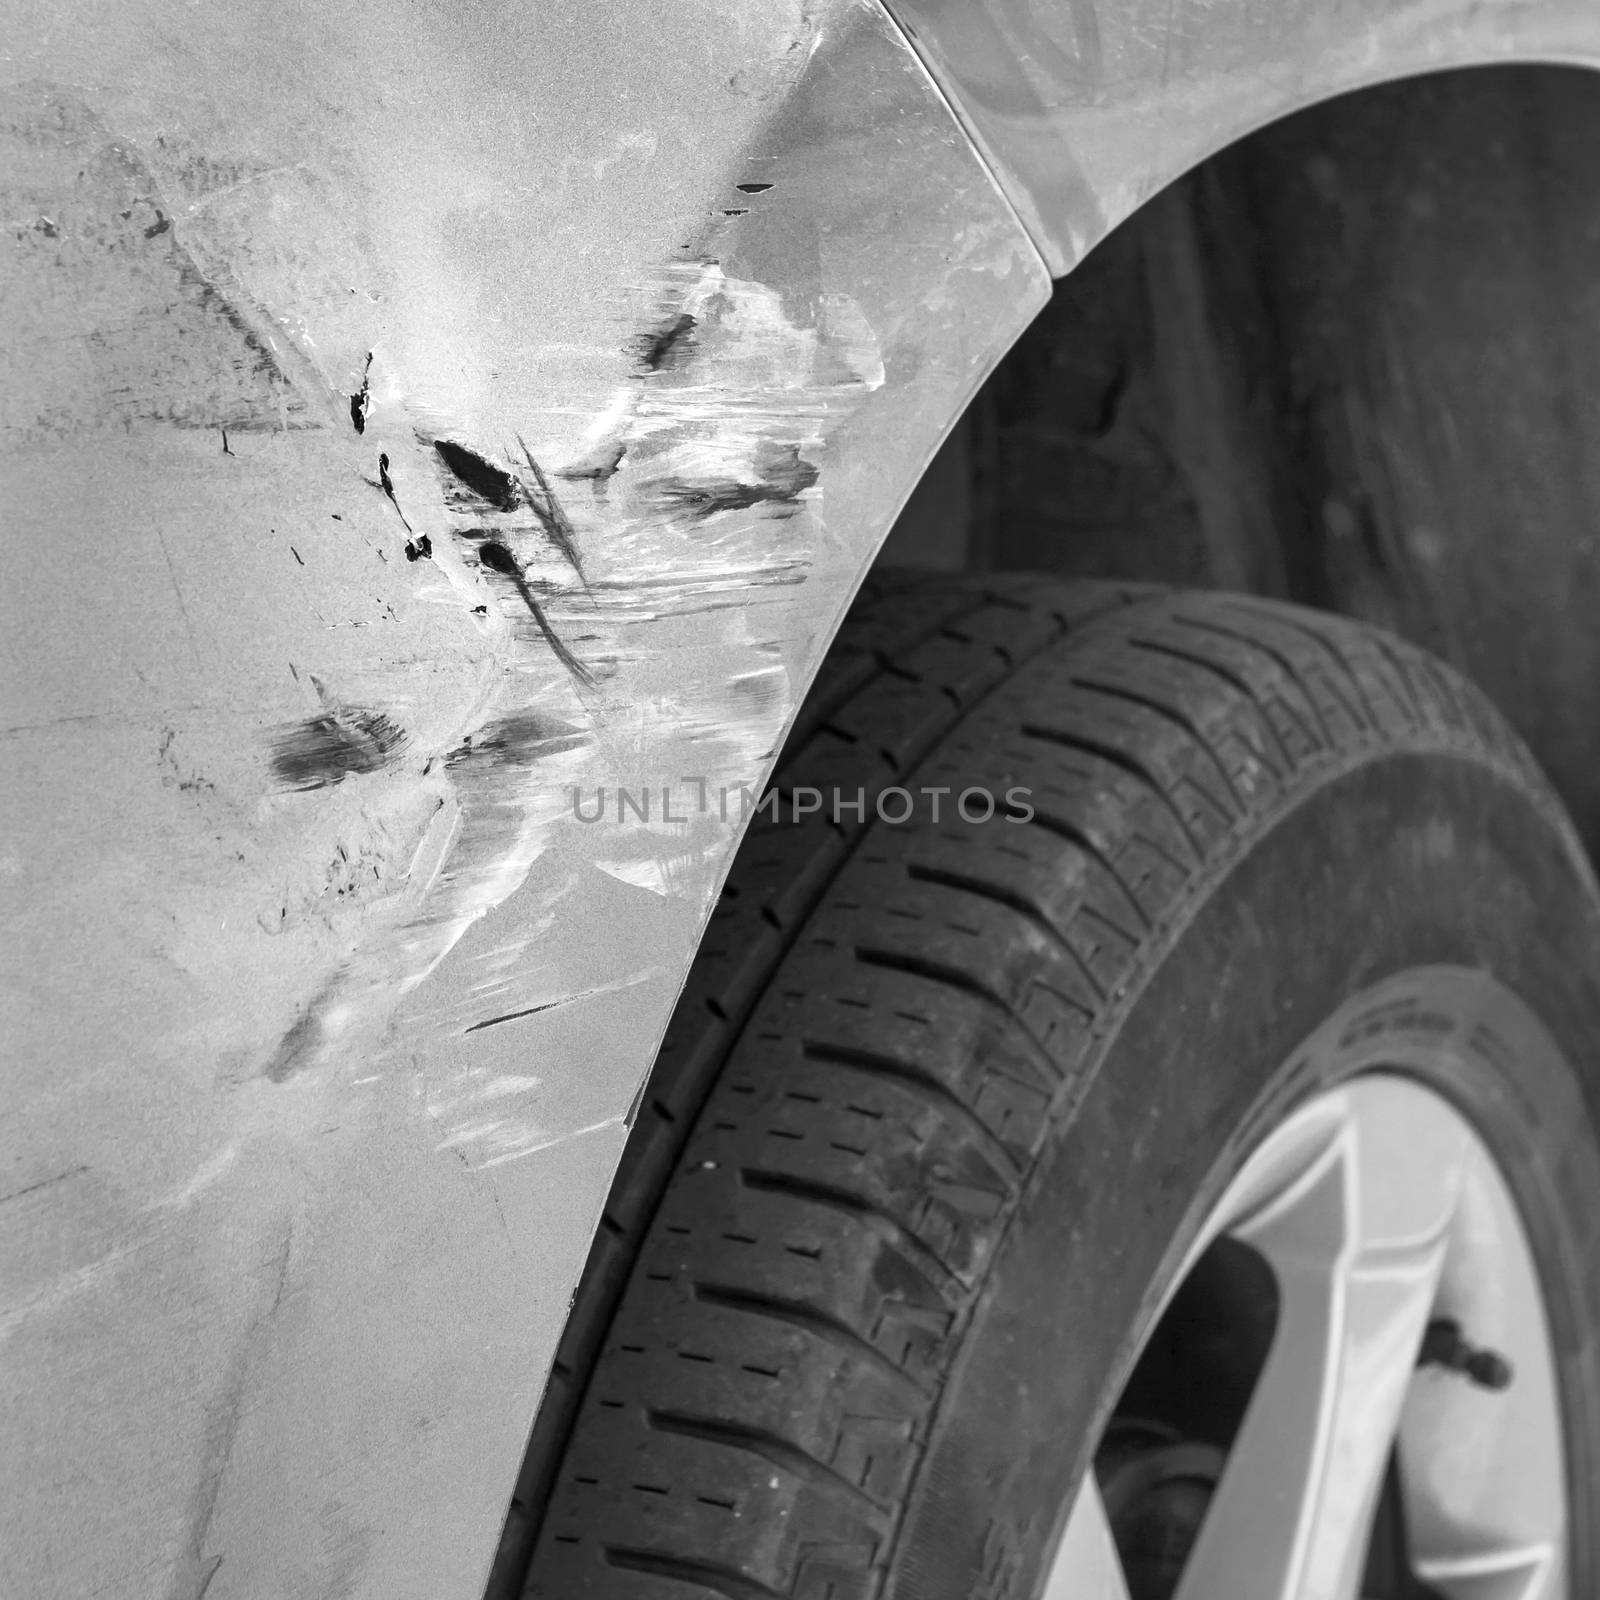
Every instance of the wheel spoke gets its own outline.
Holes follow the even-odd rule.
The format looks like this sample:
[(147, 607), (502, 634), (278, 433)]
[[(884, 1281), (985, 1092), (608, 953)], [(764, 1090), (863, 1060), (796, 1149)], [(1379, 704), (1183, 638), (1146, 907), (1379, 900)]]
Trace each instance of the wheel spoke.
[(1305, 1163), (1275, 1173), (1278, 1183), (1263, 1199), (1259, 1181), (1250, 1192), (1250, 1212), (1225, 1218), (1228, 1232), (1259, 1250), (1275, 1271), (1280, 1314), (1274, 1342), (1178, 1592), (1180, 1600), (1355, 1600), (1368, 1531), (1442, 1263), (1466, 1148), (1458, 1123), (1433, 1112), (1434, 1101), (1401, 1081), (1392, 1080), (1329, 1097), (1341, 1116), (1330, 1129), (1326, 1099), (1304, 1145)]
[(1101, 1497), (1091, 1470), (1079, 1492), (1040, 1600), (1130, 1600), (1123, 1568), (1117, 1554)]
[(1417, 1577), (1444, 1600), (1556, 1600), (1566, 1592), (1558, 1558), (1550, 1546), (1542, 1545), (1459, 1558), (1417, 1562)]

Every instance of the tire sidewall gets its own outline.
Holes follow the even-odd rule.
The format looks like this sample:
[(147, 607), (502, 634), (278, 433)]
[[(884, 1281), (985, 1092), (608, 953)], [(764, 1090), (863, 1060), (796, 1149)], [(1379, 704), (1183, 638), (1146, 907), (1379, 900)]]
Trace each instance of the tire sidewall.
[[(932, 1429), (886, 1592), (898, 1600), (991, 1600), (1034, 1595), (1111, 1406), (1206, 1216), (1260, 1139), (1303, 1101), (1367, 1070), (1399, 1070), (1425, 1082), (1460, 1109), (1492, 1151), (1516, 1199), (1544, 1288), (1567, 1432), (1567, 1474), (1574, 1507), (1597, 1504), (1595, 1440), (1600, 1437), (1600, 1293), (1586, 1221), (1600, 1216), (1600, 1084), (1589, 1055), (1600, 1034), (1600, 923), (1588, 874), (1555, 808), (1489, 764), (1447, 755), (1392, 754), (1367, 760), (1320, 785), (1267, 828), (1243, 839), (1196, 888), (1083, 1061), (1071, 1067), (1062, 1105), (977, 1305)], [(1573, 1518), (1571, 1592), (1591, 1592), (1597, 1575), (1593, 1530)]]

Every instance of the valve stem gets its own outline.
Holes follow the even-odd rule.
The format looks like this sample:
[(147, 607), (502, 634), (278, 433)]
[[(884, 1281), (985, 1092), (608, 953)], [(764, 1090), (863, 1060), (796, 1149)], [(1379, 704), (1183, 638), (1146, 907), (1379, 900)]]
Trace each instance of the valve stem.
[(1476, 1386), (1492, 1391), (1502, 1391), (1510, 1387), (1514, 1371), (1506, 1358), (1491, 1349), (1474, 1347), (1464, 1336), (1459, 1323), (1453, 1319), (1436, 1319), (1428, 1324), (1419, 1353), (1417, 1366), (1435, 1365), (1464, 1376)]

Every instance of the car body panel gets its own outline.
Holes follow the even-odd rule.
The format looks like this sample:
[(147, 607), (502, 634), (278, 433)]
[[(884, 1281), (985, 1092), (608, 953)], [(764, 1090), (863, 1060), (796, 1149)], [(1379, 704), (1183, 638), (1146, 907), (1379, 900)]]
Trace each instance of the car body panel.
[[(986, 373), (1049, 293), (1043, 251), (1061, 264), (1227, 132), (1404, 61), (1600, 50), (1600, 25), (1569, 4), (1281, 7), (1245, 3), (1098, 12), (1100, 27), (1130, 41), (1041, 86), (1036, 63), (1063, 57), (1060, 20), (1097, 14), (999, 4), (903, 8), (952, 105), (884, 11), (859, 2), (461, 7), (435, 0), (204, 9), (158, 0), (4, 1), (1, 375), (7, 839), (0, 848), (8, 920), (0, 1103), (1, 1578), (29, 1595), (466, 1597), (480, 1591), (528, 1428), (627, 1122), (755, 789), (857, 583), (919, 472)], [(1056, 41), (1023, 72), (1001, 52), (968, 56), (960, 27), (1019, 28)]]
[(1207, 157), (1259, 127), (1308, 105), (1344, 92), (1427, 72), (1510, 61), (1595, 65), (1600, 59), (1596, 14), (1586, 0), (1484, 0), (1292, 0), (1119, 0), (887, 0), (890, 8), (937, 77), (1023, 217), (1056, 277), (1066, 272), (1101, 238), (1153, 194)]
[[(755, 786), (870, 554), (946, 424), (1048, 291), (1040, 259), (915, 57), (882, 13), (859, 5), (543, 7), (406, 3), (211, 8), (144, 0), (130, 7), (7, 8), (5, 356), (7, 1072), (0, 1149), (0, 1320), (7, 1595), (465, 1596), (481, 1589), (548, 1360), (638, 1091), (738, 832), (741, 783)], [(616, 822), (617, 786), (656, 806)]]

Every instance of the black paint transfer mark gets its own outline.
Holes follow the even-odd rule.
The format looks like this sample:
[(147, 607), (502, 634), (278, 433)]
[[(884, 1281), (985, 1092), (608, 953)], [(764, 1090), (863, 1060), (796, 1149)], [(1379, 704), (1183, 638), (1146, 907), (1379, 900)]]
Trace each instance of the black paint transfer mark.
[(405, 731), (385, 714), (371, 709), (338, 707), (282, 730), (274, 739), (272, 765), (280, 782), (293, 791), (310, 791), (338, 783), (348, 776), (377, 772), (390, 763), (407, 742)]
[(676, 366), (682, 358), (684, 345), (697, 326), (697, 318), (687, 313), (682, 313), (661, 329), (643, 336), (639, 343), (639, 362), (644, 372), (656, 372)]
[(393, 505), (407, 533), (412, 535), (414, 531), (400, 508), (389, 471), (389, 458), (386, 453), (379, 453), (379, 486)]
[(424, 534), (418, 538), (407, 542), (404, 547), (404, 553), (408, 562), (415, 562), (420, 559), (431, 558), (433, 552), (430, 535)]
[(511, 714), (469, 736), (447, 754), (446, 761), (451, 770), (497, 768), (525, 769), (537, 760), (587, 745), (591, 738), (586, 732), (563, 720), (541, 712)]
[(552, 1001), (489, 1018), (469, 1026), (463, 1032), (470, 1033), (529, 1017), (608, 992), (603, 989), (592, 989), (574, 993)]
[(601, 490), (619, 468), (626, 451), (626, 442), (618, 441), (603, 452), (583, 462), (558, 471), (556, 475), (566, 481), (591, 481)]
[(170, 220), (163, 211), (152, 203), (152, 207), (156, 212), (157, 220), (143, 229), (143, 236), (147, 239), (152, 239), (170, 230), (172, 225)]
[(722, 213), (725, 217), (735, 217), (748, 214), (748, 208), (725, 208)]
[(517, 440), (534, 481), (531, 486), (524, 480), (522, 486), (524, 499), (538, 520), (547, 540), (564, 556), (588, 591), (589, 587), (577, 547), (575, 530), (549, 481), (522, 436), (518, 433)]
[(485, 567), (511, 578), (546, 642), (560, 661), (577, 680), (586, 686), (593, 686), (594, 676), (571, 652), (556, 635), (532, 591), (520, 566), (509, 549), (498, 541), (490, 540), (479, 546), (479, 559)]
[(305, 567), (305, 562), (295, 547), (291, 545), (289, 547), (294, 558), (301, 567)]
[(735, 186), (740, 192), (753, 195), (766, 192), (774, 186), (768, 182), (742, 182)]
[(496, 510), (510, 512), (517, 506), (517, 483), (514, 476), (466, 446), (448, 439), (434, 440), (434, 450), (459, 486), (463, 486), (477, 499), (486, 502)]
[(522, 571), (511, 552), (497, 540), (488, 540), (480, 548), (479, 554), (483, 564), (490, 569), (520, 580), (522, 579)]
[(360, 389), (349, 397), (349, 407), (351, 422), (357, 434), (363, 434), (370, 409), (370, 369), (374, 354), (370, 350), (367, 355)]
[(664, 492), (670, 500), (690, 511), (696, 518), (705, 518), (721, 511), (743, 509), (764, 503), (795, 505), (802, 492), (816, 483), (819, 473), (815, 464), (800, 457), (799, 446), (792, 445), (772, 447), (761, 465), (761, 474), (754, 482), (734, 479), (706, 484), (677, 484), (667, 486)]
[(234, 455), (230, 447), (227, 430), (225, 426), (220, 428), (222, 447), (222, 454), (231, 456)]
[(271, 1082), (285, 1082), (309, 1065), (322, 1037), (317, 1005), (314, 1001), (285, 1032), (272, 1059), (266, 1066), (264, 1074)]

